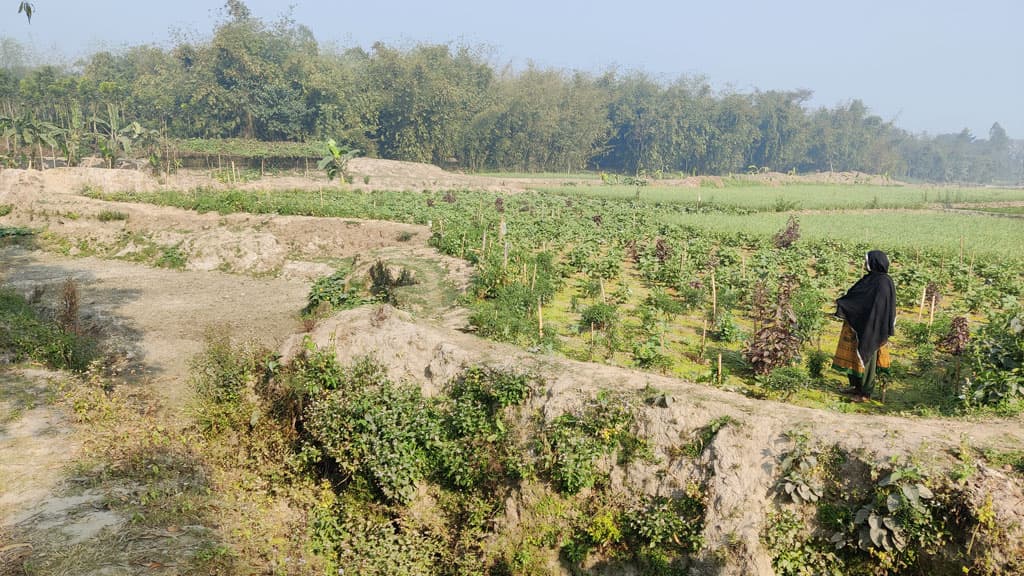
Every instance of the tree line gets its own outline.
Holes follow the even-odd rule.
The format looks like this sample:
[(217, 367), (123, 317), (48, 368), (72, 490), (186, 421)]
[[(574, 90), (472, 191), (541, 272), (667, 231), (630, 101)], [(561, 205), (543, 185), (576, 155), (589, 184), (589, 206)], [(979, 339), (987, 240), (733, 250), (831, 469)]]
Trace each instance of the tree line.
[(720, 174), (766, 170), (787, 172), (862, 171), (904, 179), (944, 182), (1017, 183), (1024, 181), (1024, 142), (1011, 140), (996, 121), (984, 140), (968, 131), (933, 136), (910, 133), (871, 113), (864, 103), (856, 99), (832, 108), (809, 108), (810, 91), (718, 92), (699, 76), (663, 81), (641, 71), (588, 73), (528, 66), (520, 70), (496, 67), (476, 48), (432, 43), (400, 49), (377, 42), (369, 50), (320, 45), (309, 29), (285, 17), (272, 23), (253, 16), (242, 1), (230, 0), (211, 38), (199, 41), (180, 39), (168, 48), (142, 44), (119, 52), (97, 51), (71, 67), (35, 63), (22, 45), (0, 38), (0, 152), (9, 164), (30, 162), (46, 148), (60, 149), (69, 163), (89, 151), (111, 157), (125, 152), (134, 138), (242, 138), (269, 141), (308, 141), (334, 139), (369, 156), (424, 162), (474, 171), (574, 171), (586, 169), (655, 176), (661, 173)]

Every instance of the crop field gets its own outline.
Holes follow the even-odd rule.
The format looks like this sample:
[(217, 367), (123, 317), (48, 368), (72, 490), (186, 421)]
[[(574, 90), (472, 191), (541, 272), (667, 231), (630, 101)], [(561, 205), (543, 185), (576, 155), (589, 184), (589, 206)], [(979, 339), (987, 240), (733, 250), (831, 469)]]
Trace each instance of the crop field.
[(728, 209), (750, 211), (836, 210), (894, 208), (922, 208), (932, 205), (965, 205), (996, 202), (1024, 202), (1024, 189), (980, 188), (943, 188), (889, 185), (789, 184), (782, 187), (742, 180), (722, 179), (722, 186), (683, 187), (657, 184), (642, 186), (620, 184), (608, 185), (581, 185), (539, 188), (545, 192), (563, 194), (567, 192), (605, 199), (632, 200), (648, 203), (670, 203), (696, 206), (706, 204)]
[[(893, 205), (905, 206), (939, 196), (935, 190), (850, 186), (801, 186), (779, 188), (715, 189), (716, 194), (729, 195), (730, 205), (684, 199), (661, 203), (650, 197), (656, 189), (641, 189), (639, 202), (610, 187), (608, 193), (574, 188), (509, 195), (471, 191), (404, 193), (344, 191), (255, 193), (242, 191), (96, 195), (107, 199), (143, 201), (205, 211), (295, 214), (371, 218), (431, 225), (431, 243), (444, 253), (472, 261), (477, 267), (471, 294), (472, 322), (479, 334), (493, 339), (555, 350), (574, 358), (642, 368), (742, 391), (751, 395), (855, 411), (949, 413), (964, 409), (963, 391), (951, 367), (958, 361), (935, 346), (959, 315), (979, 327), (988, 313), (1013, 312), (1022, 295), (1024, 228), (1016, 219), (929, 209), (864, 208), (880, 192), (894, 193)], [(836, 391), (843, 381), (830, 373), (828, 354), (838, 335), (839, 323), (829, 320), (833, 301), (857, 278), (864, 251), (876, 248), (890, 253), (900, 304), (900, 330), (893, 343), (897, 361), (884, 401), (862, 406), (846, 405)], [(792, 351), (802, 367), (800, 374), (756, 373), (746, 359), (753, 344), (779, 306), (794, 309), (798, 346)], [(978, 202), (1019, 197), (1020, 190), (980, 190), (946, 192), (962, 204), (964, 197), (976, 193)], [(821, 211), (806, 212), (791, 208), (812, 198)], [(789, 211), (747, 211), (775, 204), (789, 206)], [(788, 245), (777, 237), (789, 226), (794, 239)], [(757, 196), (768, 194), (772, 200), (758, 206)]]

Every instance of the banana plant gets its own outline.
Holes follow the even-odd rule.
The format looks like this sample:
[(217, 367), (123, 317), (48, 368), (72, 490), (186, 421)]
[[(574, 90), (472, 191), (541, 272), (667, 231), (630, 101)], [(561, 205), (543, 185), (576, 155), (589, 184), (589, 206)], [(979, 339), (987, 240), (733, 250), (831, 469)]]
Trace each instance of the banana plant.
[(329, 139), (326, 144), (327, 146), (327, 155), (318, 162), (318, 169), (323, 170), (331, 181), (340, 176), (343, 181), (348, 181), (347, 165), (349, 160), (357, 155), (359, 151), (354, 149), (350, 150), (343, 146), (339, 146), (334, 139)]
[(98, 145), (101, 153), (108, 163), (108, 167), (113, 168), (114, 163), (122, 152), (126, 155), (131, 154), (133, 142), (147, 131), (137, 122), (124, 124), (119, 110), (116, 105), (107, 103), (107, 118), (92, 117), (91, 121), (95, 127)]
[(43, 144), (53, 147), (57, 145), (56, 137), (60, 132), (60, 128), (48, 122), (39, 121), (30, 115), (16, 117), (5, 117), (0, 120), (0, 132), (5, 140), (11, 141), (11, 154), (17, 154), (23, 146), (28, 149), (28, 154), (21, 153), (23, 158), (27, 158), (27, 168), (32, 169), (33, 153), (33, 147), (37, 148), (41, 168), (43, 162), (42, 148)]

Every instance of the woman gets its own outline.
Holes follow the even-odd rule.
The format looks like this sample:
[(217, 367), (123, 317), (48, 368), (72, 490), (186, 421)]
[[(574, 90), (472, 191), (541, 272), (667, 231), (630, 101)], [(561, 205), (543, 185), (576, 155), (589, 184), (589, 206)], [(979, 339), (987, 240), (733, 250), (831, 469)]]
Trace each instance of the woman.
[(851, 388), (850, 392), (858, 402), (868, 399), (872, 395), (876, 373), (888, 371), (890, 360), (887, 347), (888, 340), (894, 333), (896, 304), (894, 284), (888, 274), (889, 262), (887, 255), (883, 251), (874, 250), (867, 253), (865, 260), (866, 274), (851, 287), (844, 296), (836, 301), (837, 308), (836, 316), (844, 321), (832, 368), (848, 375)]

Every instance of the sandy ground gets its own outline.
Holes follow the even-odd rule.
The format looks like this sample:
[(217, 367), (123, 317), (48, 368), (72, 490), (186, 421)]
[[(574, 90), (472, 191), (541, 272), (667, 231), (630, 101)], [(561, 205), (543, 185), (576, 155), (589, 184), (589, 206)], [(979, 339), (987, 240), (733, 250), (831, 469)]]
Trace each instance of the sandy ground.
[[(430, 393), (467, 364), (525, 367), (547, 379), (547, 388), (534, 407), (551, 418), (594, 390), (658, 388), (675, 400), (667, 408), (648, 410), (648, 431), (665, 457), (693, 430), (725, 415), (741, 424), (722, 429), (701, 464), (713, 470), (707, 532), (708, 554), (728, 548), (734, 556), (723, 573), (771, 574), (759, 538), (786, 432), (804, 428), (822, 441), (874, 452), (881, 458), (925, 452), (945, 460), (965, 436), (975, 445), (1014, 449), (1024, 444), (1021, 421), (980, 422), (853, 416), (753, 400), (734, 394), (642, 372), (536, 355), (464, 334), (465, 314), (452, 304), (428, 299), (444, 287), (456, 291), (465, 287), (472, 272), (465, 262), (442, 256), (426, 246), (426, 228), (394, 223), (298, 217), (198, 214), (177, 209), (91, 200), (78, 193), (87, 186), (108, 190), (186, 189), (221, 185), (202, 173), (183, 174), (160, 180), (133, 170), (57, 169), (45, 171), (0, 170), (0, 204), (14, 207), (0, 225), (44, 228), (71, 247), (65, 255), (21, 245), (0, 248), (0, 283), (51, 300), (68, 277), (79, 284), (82, 320), (103, 335), (108, 351), (127, 382), (153, 390), (169, 414), (180, 414), (188, 404), (188, 367), (210, 327), (227, 327), (236, 335), (294, 355), (302, 327), (298, 317), (312, 280), (333, 270), (333, 263), (357, 256), (364, 267), (375, 257), (423, 264), (428, 279), (417, 289), (427, 300), (413, 316), (394, 309), (349, 311), (320, 323), (313, 335), (320, 344), (334, 346), (343, 361), (368, 353), (378, 355), (395, 377), (418, 381)], [(66, 482), (78, 449), (68, 417), (44, 402), (25, 404), (7, 400), (0, 407), (0, 575), (4, 560), (19, 561), (31, 554), (32, 541), (16, 537), (63, 538), (68, 547), (86, 543), (126, 521), (105, 510), (88, 491), (68, 492)], [(357, 184), (368, 178), (367, 188), (418, 190), (467, 187), (514, 191), (539, 182), (451, 174), (431, 166), (357, 158), (351, 165)], [(162, 246), (177, 245), (188, 255), (184, 271), (155, 268), (120, 259), (75, 256), (116, 242), (128, 232)], [(1018, 480), (988, 469), (977, 477), (977, 492), (998, 495), (1000, 517), (1024, 525), (1024, 499)], [(680, 463), (664, 477), (639, 464), (613, 480), (653, 494), (675, 491), (694, 472)], [(0, 384), (32, 389), (34, 383), (62, 377), (48, 372), (0, 367)], [(318, 189), (325, 181), (292, 175), (264, 179), (244, 185), (254, 189)], [(105, 209), (124, 212), (128, 219), (104, 223), (94, 216)]]

